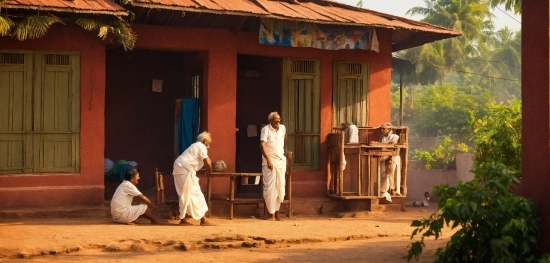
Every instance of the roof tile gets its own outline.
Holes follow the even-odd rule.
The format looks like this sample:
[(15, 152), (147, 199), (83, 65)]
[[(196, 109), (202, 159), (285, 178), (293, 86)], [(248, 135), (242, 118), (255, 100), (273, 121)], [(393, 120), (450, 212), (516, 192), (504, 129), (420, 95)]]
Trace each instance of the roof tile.
[(119, 15), (127, 15), (128, 11), (110, 0), (8, 0), (5, 5), (6, 8), (27, 9), (47, 11), (67, 12), (78, 13), (100, 14)]

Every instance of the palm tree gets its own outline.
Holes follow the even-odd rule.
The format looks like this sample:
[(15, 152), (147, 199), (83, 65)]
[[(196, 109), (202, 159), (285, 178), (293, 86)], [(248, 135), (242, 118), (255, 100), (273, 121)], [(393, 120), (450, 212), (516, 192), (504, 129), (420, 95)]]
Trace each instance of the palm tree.
[[(0, 36), (11, 36), (21, 41), (39, 38), (45, 35), (52, 25), (58, 23), (62, 23), (61, 19), (53, 15), (28, 15), (12, 17), (5, 12), (0, 17)], [(110, 35), (117, 39), (121, 43), (125, 50), (132, 50), (135, 44), (136, 37), (129, 24), (120, 17), (115, 16), (105, 21), (101, 21), (90, 18), (77, 18), (75, 23), (89, 31), (97, 30), (100, 38), (104, 40)], [(7, 0), (0, 0), (0, 10), (1, 10)]]
[[(437, 81), (442, 82), (447, 72), (442, 69), (465, 69), (465, 61), (467, 57), (476, 53), (476, 49), (474, 43), (482, 38), (484, 29), (491, 29), (493, 26), (491, 20), (493, 16), (487, 3), (481, 0), (424, 0), (426, 7), (417, 6), (410, 9), (406, 14), (413, 15), (423, 15), (426, 17), (422, 21), (456, 30), (462, 32), (463, 36), (457, 38), (453, 38), (425, 45), (418, 48), (406, 51), (403, 57), (408, 58), (416, 57), (417, 62), (423, 64), (419, 72), (421, 76), (419, 79), (421, 83), (433, 83)], [(440, 69), (428, 69), (425, 67), (434, 67)], [(434, 77), (432, 74), (438, 74)]]
[(492, 2), (492, 6), (493, 8), (501, 4), (504, 4), (505, 8), (507, 11), (511, 11), (513, 10), (515, 14), (521, 14), (522, 8), (521, 10), (522, 0), (494, 0), (490, 2)]

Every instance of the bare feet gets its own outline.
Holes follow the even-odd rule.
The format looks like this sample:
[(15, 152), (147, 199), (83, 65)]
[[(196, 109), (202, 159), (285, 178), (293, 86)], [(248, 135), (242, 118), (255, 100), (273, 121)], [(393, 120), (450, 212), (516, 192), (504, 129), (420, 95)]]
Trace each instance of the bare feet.
[(132, 221), (132, 222), (125, 223), (128, 225), (134, 225), (138, 223), (136, 221)]
[(278, 221), (282, 221), (282, 220), (279, 214), (279, 211), (276, 211), (275, 214), (275, 220)]
[(216, 226), (216, 224), (215, 224), (203, 217), (202, 219), (201, 217), (201, 220), (200, 225), (203, 226)]
[(181, 219), (179, 224), (183, 226), (190, 226), (194, 224), (188, 222), (188, 221), (185, 220), (185, 218), (183, 219)]
[(269, 217), (265, 218), (265, 220), (271, 221), (275, 221), (276, 219), (274, 214), (273, 214)]

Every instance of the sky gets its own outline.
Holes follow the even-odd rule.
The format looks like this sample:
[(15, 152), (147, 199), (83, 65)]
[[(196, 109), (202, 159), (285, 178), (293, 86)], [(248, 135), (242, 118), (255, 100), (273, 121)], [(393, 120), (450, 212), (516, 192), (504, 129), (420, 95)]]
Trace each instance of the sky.
[[(363, 8), (365, 8), (380, 12), (399, 16), (415, 20), (420, 20), (423, 16), (412, 16), (406, 15), (406, 12), (411, 8), (417, 6), (425, 6), (423, 0), (363, 0)], [(497, 30), (506, 26), (513, 30), (521, 30), (521, 24), (517, 21), (521, 22), (521, 16), (514, 15), (512, 11), (505, 11), (504, 7), (500, 7), (500, 9), (494, 9), (493, 14), (495, 15), (494, 22)], [(335, 1), (355, 6), (359, 0), (337, 0)], [(502, 11), (506, 12), (507, 14), (503, 13)]]

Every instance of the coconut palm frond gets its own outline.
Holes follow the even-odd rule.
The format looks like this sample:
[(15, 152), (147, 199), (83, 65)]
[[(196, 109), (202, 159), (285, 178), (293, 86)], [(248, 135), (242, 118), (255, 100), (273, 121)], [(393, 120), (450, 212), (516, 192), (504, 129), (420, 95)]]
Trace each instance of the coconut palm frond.
[(15, 29), (14, 34), (17, 39), (21, 41), (29, 39), (35, 39), (44, 36), (52, 24), (62, 21), (54, 16), (50, 15), (48, 16), (28, 16), (24, 18), (21, 22), (17, 24)]
[(99, 28), (98, 38), (99, 37), (104, 40), (105, 40), (108, 35), (111, 30), (112, 32), (112, 27), (108, 25), (104, 25)]
[(97, 29), (103, 25), (104, 25), (103, 23), (99, 22), (96, 20), (88, 18), (78, 18), (74, 23), (80, 26), (84, 29), (88, 31), (92, 31)]
[(0, 36), (5, 36), (10, 35), (11, 30), (14, 26), (15, 24), (8, 16), (0, 15)]
[(75, 21), (76, 24), (80, 26), (84, 29), (88, 31), (93, 31), (98, 30), (98, 37), (99, 37), (103, 40), (105, 40), (111, 30), (109, 25), (103, 22), (94, 19), (88, 18), (80, 18)]
[(131, 50), (135, 47), (136, 35), (132, 30), (129, 24), (120, 18), (118, 20), (107, 23), (102, 22), (94, 19), (86, 18), (77, 19), (75, 23), (80, 26), (86, 30), (91, 31), (98, 30), (98, 34), (97, 36), (104, 40), (108, 37), (109, 34), (113, 34), (119, 41), (123, 46), (125, 50)]
[(128, 50), (132, 50), (134, 48), (136, 40), (136, 35), (132, 30), (129, 24), (123, 20), (119, 18), (119, 20), (112, 23), (113, 29), (112, 33), (118, 38), (120, 42), (123, 46), (126, 51)]

